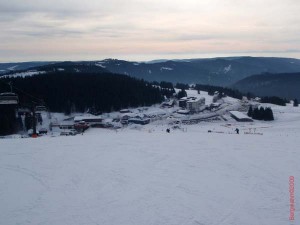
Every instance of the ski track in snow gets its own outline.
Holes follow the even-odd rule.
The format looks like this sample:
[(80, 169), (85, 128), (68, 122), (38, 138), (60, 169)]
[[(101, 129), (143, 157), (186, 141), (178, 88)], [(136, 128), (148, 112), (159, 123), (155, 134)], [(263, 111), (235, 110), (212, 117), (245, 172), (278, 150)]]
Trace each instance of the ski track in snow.
[(26, 175), (30, 177), (46, 188), (48, 188), (44, 181), (43, 180), (41, 176), (41, 175), (38, 174), (34, 171), (32, 171), (28, 169), (16, 166), (7, 165), (5, 166), (0, 166), (0, 169), (3, 169), (19, 173)]

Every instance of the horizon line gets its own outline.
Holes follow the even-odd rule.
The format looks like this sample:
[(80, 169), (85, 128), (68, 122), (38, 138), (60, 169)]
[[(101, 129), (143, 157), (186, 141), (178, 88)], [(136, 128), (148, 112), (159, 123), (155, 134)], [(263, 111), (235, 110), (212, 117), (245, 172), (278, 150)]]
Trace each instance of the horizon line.
[(127, 59), (120, 57), (121, 58), (109, 57), (100, 59), (82, 60), (67, 60), (69, 59), (63, 60), (38, 60), (18, 61), (0, 61), (0, 64), (20, 63), (36, 63), (51, 62), (55, 63), (64, 62), (87, 62), (102, 61), (110, 59), (115, 60), (126, 61), (130, 62), (149, 63), (151, 62), (156, 63), (153, 61), (167, 61), (186, 60), (209, 59), (228, 58), (247, 58), (245, 57), (254, 58), (278, 58), (291, 59), (295, 59), (300, 60), (300, 58), (293, 57), (275, 56), (262, 56), (242, 55), (237, 55), (235, 56), (225, 56), (205, 57), (185, 58), (155, 58), (148, 60), (133, 60)]

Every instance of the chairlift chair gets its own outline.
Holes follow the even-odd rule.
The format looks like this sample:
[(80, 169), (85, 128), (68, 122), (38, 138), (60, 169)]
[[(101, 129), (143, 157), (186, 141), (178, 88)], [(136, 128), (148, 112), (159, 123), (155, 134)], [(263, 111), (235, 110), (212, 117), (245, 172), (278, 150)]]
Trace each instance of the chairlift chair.
[(4, 93), (0, 93), (0, 105), (16, 105), (20, 102), (19, 101), (18, 95), (12, 92), (2, 92)]

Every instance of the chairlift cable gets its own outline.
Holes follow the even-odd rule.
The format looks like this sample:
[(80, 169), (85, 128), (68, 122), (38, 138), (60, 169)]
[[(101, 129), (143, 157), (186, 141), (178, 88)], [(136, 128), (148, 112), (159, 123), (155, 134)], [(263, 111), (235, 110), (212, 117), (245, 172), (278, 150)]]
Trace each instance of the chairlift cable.
[[(7, 83), (3, 81), (0, 79), (1, 82), (10, 86), (11, 90), (11, 93), (13, 88), (18, 91), (21, 92), (26, 95), (32, 98), (33, 99), (37, 100), (41, 102), (45, 102), (43, 100), (36, 97), (18, 88), (11, 84), (13, 83), (11, 81)], [(35, 101), (34, 103), (36, 103)]]

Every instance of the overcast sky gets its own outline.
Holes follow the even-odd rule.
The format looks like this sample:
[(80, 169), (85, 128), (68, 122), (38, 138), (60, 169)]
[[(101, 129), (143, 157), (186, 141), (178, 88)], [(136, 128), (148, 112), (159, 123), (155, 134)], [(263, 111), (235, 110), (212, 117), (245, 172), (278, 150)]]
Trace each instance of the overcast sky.
[(242, 55), (261, 56), (276, 56), (300, 58), (300, 0), (48, 0), (0, 0), (0, 62), (39, 60), (37, 61), (54, 60), (97, 60), (107, 58), (115, 58), (140, 61), (145, 60), (168, 58), (189, 58)]

